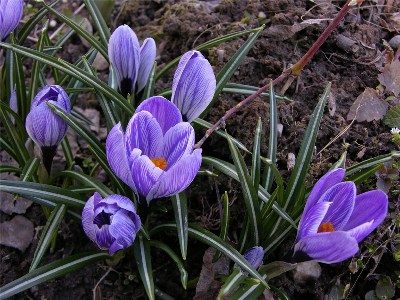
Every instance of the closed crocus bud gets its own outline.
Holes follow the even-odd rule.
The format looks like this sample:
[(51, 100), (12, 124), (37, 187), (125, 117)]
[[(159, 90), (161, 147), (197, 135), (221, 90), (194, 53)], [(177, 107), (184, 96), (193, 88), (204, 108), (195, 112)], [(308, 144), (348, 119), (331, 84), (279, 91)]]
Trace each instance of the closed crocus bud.
[(22, 17), (23, 9), (23, 0), (0, 0), (0, 41), (4, 40), (17, 26)]
[(254, 269), (258, 269), (258, 268), (261, 264), (263, 260), (264, 253), (263, 248), (259, 246), (255, 246), (247, 250), (244, 255), (243, 255), (246, 260), (252, 265)]
[(88, 200), (82, 212), (82, 222), (83, 228), (87, 236), (102, 250), (108, 250), (111, 256), (118, 251), (126, 248), (133, 244), (137, 233), (141, 226), (141, 222), (140, 218), (136, 213), (135, 207), (129, 198), (119, 195), (111, 195), (103, 199), (99, 193), (95, 192), (93, 196)]
[(388, 210), (388, 198), (386, 194), (379, 190), (373, 190), (356, 196), (356, 188), (354, 182), (342, 182), (345, 175), (345, 169), (337, 169), (329, 172), (318, 181), (310, 193), (306, 203), (304, 211), (299, 224), (299, 228), (294, 249), (294, 255), (297, 260), (313, 260), (328, 264), (337, 263), (345, 260), (357, 253), (359, 249), (358, 244), (376, 228), (380, 225), (385, 218)]
[(143, 43), (140, 50), (140, 60), (139, 71), (137, 81), (137, 91), (139, 92), (145, 87), (156, 57), (156, 45), (154, 39), (150, 38), (147, 38)]
[(114, 68), (121, 94), (125, 97), (134, 92), (135, 84), (138, 76), (140, 60), (140, 46), (136, 35), (130, 27), (126, 25), (121, 25), (114, 31), (109, 40), (108, 49), (109, 58)]
[(191, 122), (201, 114), (207, 107), (213, 98), (216, 88), (216, 79), (210, 64), (199, 51), (191, 50), (183, 55), (180, 61), (174, 76), (172, 88), (172, 96), (171, 100), (178, 108), (181, 112), (185, 121)]
[[(9, 106), (13, 111), (17, 113), (18, 112), (17, 101), (16, 93), (16, 89), (14, 86), (14, 89), (10, 96), (9, 105)], [(12, 116), (10, 116), (10, 119), (13, 124), (15, 123), (14, 117)]]

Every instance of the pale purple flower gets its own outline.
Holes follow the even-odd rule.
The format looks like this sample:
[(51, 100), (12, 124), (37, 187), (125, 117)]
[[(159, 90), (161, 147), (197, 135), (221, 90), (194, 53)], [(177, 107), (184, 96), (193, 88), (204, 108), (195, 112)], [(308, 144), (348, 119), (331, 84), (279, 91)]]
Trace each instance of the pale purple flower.
[(386, 194), (379, 190), (370, 191), (356, 196), (356, 188), (354, 182), (341, 182), (345, 174), (345, 169), (337, 169), (327, 173), (316, 183), (309, 196), (299, 225), (299, 229), (294, 250), (296, 256), (306, 256), (316, 261), (329, 264), (344, 261), (357, 253), (359, 249), (358, 244), (376, 228), (384, 220), (388, 210), (388, 199)]
[(17, 26), (22, 17), (23, 9), (23, 0), (0, 0), (0, 41), (4, 40)]
[[(17, 101), (16, 91), (16, 87), (15, 86), (10, 96), (9, 105), (9, 106), (13, 111), (17, 113), (18, 112)], [(13, 116), (10, 116), (10, 119), (13, 124), (15, 124), (15, 121)]]
[(262, 263), (264, 255), (264, 253), (263, 248), (259, 246), (255, 246), (247, 250), (243, 255), (246, 260), (252, 265), (254, 269), (258, 269), (258, 268)]
[(136, 213), (135, 207), (129, 198), (119, 195), (111, 195), (103, 199), (96, 191), (93, 196), (88, 200), (82, 212), (82, 222), (83, 228), (87, 236), (102, 250), (108, 250), (111, 256), (117, 251), (128, 247), (133, 244), (137, 233), (141, 226), (141, 222), (140, 218)]
[(129, 122), (124, 133), (120, 123), (114, 126), (107, 137), (106, 146), (107, 160), (114, 173), (137, 193), (146, 199), (148, 203), (153, 199), (175, 195), (188, 187), (196, 175), (200, 167), (202, 158), (200, 149), (193, 150), (195, 135), (193, 128), (188, 122), (182, 122), (182, 117), (178, 109), (173, 103), (162, 97), (156, 96), (142, 102)]
[(61, 87), (57, 85), (47, 85), (36, 95), (31, 104), (31, 109), (26, 119), (26, 129), (28, 134), (35, 143), (41, 147), (50, 147), (57, 146), (61, 141), (67, 132), (68, 126), (66, 122), (62, 118), (55, 114), (52, 110), (46, 103), (47, 102), (51, 103), (69, 113), (71, 112), (71, 106), (69, 97)]
[(154, 40), (150, 38), (146, 39), (141, 47), (134, 31), (128, 25), (120, 25), (113, 33), (110, 37), (108, 48), (109, 59), (114, 67), (120, 91), (125, 98), (128, 93), (131, 94), (135, 93), (136, 83), (138, 83), (138, 87), (137, 92), (144, 88), (155, 60), (156, 52), (156, 46)]
[(210, 64), (199, 51), (191, 50), (183, 55), (179, 63), (173, 79), (172, 92), (172, 96), (171, 101), (178, 107), (186, 121), (191, 122), (201, 114), (207, 107), (213, 98), (216, 88), (216, 79)]

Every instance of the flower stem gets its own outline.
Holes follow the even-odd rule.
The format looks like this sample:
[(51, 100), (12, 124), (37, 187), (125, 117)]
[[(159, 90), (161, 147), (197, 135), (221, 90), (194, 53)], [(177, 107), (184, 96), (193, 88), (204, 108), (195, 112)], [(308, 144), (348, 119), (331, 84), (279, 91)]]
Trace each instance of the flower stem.
[[(314, 55), (321, 46), (336, 27), (349, 11), (355, 4), (361, 4), (362, 0), (354, 1), (356, 0), (348, 0), (346, 3), (332, 21), (307, 52), (299, 61), (290, 68), (286, 70), (278, 77), (272, 82), (273, 87), (274, 86), (280, 83), (289, 76), (297, 76), (300, 74), (304, 67)], [(194, 150), (200, 148), (208, 137), (216, 130), (224, 126), (227, 119), (228, 119), (235, 113), (240, 109), (248, 104), (269, 88), (269, 83), (262, 87), (256, 92), (245, 99), (227, 111), (224, 116), (208, 129), (202, 139), (194, 146)]]

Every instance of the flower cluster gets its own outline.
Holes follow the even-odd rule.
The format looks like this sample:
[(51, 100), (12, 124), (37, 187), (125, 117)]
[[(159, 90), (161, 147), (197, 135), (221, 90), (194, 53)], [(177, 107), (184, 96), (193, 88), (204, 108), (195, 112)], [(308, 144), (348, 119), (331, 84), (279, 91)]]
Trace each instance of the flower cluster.
[(23, 0), (0, 0), (0, 41), (4, 40), (17, 26), (22, 17), (23, 9)]
[(340, 262), (349, 258), (358, 252), (359, 249), (358, 244), (378, 226), (383, 222), (388, 210), (388, 199), (386, 194), (379, 190), (373, 190), (356, 196), (356, 188), (354, 182), (342, 182), (345, 174), (345, 169), (337, 169), (327, 173), (316, 183), (309, 196), (299, 225), (299, 229), (294, 250), (294, 255), (302, 258), (307, 257), (319, 262), (330, 264)]

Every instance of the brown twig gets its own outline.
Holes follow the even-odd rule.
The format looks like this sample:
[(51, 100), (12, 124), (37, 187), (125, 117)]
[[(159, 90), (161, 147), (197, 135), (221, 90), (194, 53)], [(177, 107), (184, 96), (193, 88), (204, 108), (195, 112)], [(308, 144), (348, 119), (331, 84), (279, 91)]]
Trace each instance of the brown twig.
[[(346, 3), (332, 21), (307, 52), (299, 61), (290, 68), (286, 70), (278, 77), (272, 82), (273, 87), (274, 86), (280, 83), (290, 75), (294, 76), (298, 76), (300, 74), (304, 67), (313, 56), (316, 52), (326, 40), (328, 37), (350, 10), (354, 5), (361, 4), (363, 0), (348, 0)], [(214, 125), (207, 130), (205, 134), (202, 138), (194, 147), (194, 149), (200, 148), (208, 137), (216, 130), (222, 127), (229, 118), (240, 109), (248, 104), (269, 88), (269, 84), (267, 84), (259, 89), (259, 90), (242, 101), (235, 106), (228, 110), (223, 117), (218, 120)]]

